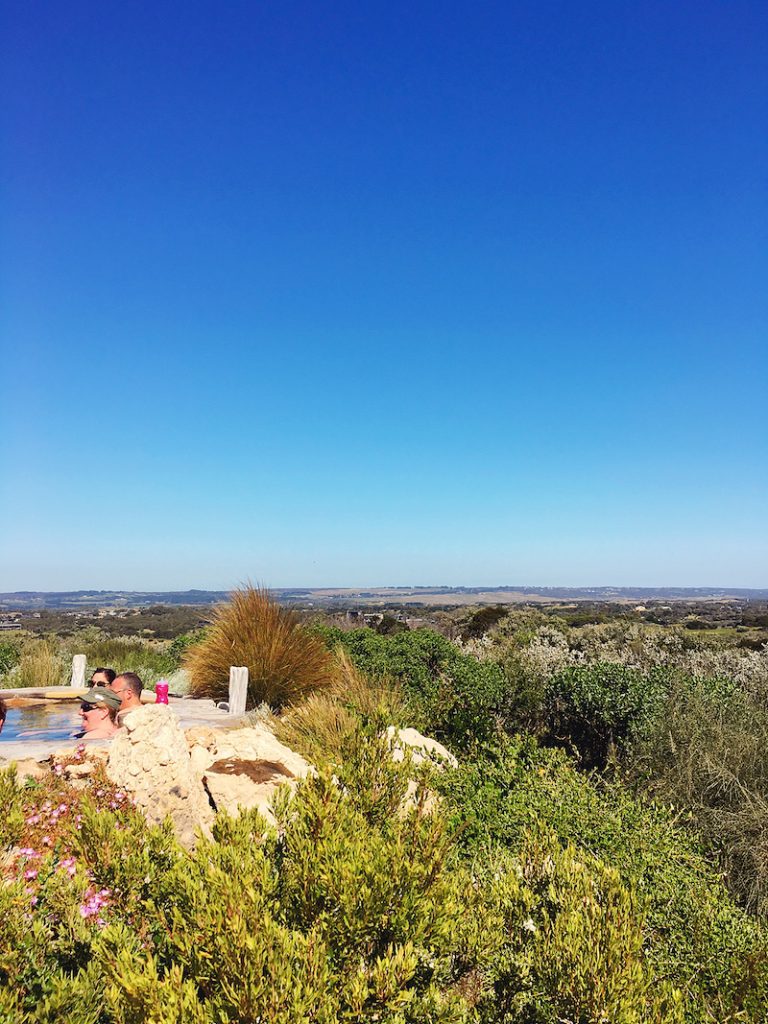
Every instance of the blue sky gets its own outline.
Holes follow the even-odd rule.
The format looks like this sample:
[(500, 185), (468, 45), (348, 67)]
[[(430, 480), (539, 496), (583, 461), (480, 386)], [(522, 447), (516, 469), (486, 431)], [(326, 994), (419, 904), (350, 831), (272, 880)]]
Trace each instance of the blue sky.
[(4, 4), (0, 279), (2, 288), (0, 589), (228, 587), (247, 577), (271, 585), (462, 584), (768, 586), (768, 354), (766, 142), (768, 8), (758, 2), (412, 3), (51, 3)]

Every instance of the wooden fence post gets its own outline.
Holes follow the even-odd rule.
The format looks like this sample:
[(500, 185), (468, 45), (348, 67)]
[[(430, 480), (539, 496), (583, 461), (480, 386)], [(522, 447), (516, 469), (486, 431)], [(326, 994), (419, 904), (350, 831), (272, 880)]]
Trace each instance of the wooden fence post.
[(85, 689), (85, 683), (86, 657), (84, 654), (75, 654), (72, 659), (72, 670), (70, 684), (71, 688)]
[(245, 713), (248, 683), (248, 667), (230, 667), (229, 686), (229, 714), (241, 715)]

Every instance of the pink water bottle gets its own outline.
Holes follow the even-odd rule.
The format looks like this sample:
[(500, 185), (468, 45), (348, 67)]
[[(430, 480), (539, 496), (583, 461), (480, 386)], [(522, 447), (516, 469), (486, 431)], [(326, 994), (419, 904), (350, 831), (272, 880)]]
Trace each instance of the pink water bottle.
[(165, 680), (160, 680), (156, 683), (155, 690), (156, 697), (155, 704), (168, 704), (169, 683)]

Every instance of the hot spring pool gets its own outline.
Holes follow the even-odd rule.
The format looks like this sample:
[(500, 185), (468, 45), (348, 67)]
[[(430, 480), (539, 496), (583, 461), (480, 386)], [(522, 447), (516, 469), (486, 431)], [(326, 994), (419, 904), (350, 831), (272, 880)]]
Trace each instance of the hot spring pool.
[(29, 740), (65, 740), (73, 738), (83, 728), (79, 714), (79, 703), (75, 701), (52, 701), (44, 704), (24, 707), (9, 707), (4, 727), (0, 735), (0, 748), (4, 742)]

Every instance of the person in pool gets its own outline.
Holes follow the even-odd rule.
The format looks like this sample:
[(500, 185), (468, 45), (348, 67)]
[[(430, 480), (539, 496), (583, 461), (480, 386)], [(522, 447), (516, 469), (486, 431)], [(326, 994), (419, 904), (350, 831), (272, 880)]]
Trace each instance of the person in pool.
[(120, 697), (107, 688), (98, 687), (89, 690), (81, 699), (80, 712), (82, 723), (82, 731), (78, 737), (86, 740), (111, 738), (118, 732), (117, 713), (120, 707)]
[(120, 713), (126, 713), (142, 706), (141, 697), (143, 686), (140, 676), (131, 672), (125, 672), (117, 676), (111, 684), (111, 691), (120, 699)]
[(117, 675), (114, 669), (105, 667), (96, 667), (93, 672), (89, 683), (90, 687), (96, 687), (103, 686), (110, 687)]
[(1, 733), (4, 726), (7, 713), (7, 706), (4, 701), (0, 698), (0, 731)]

